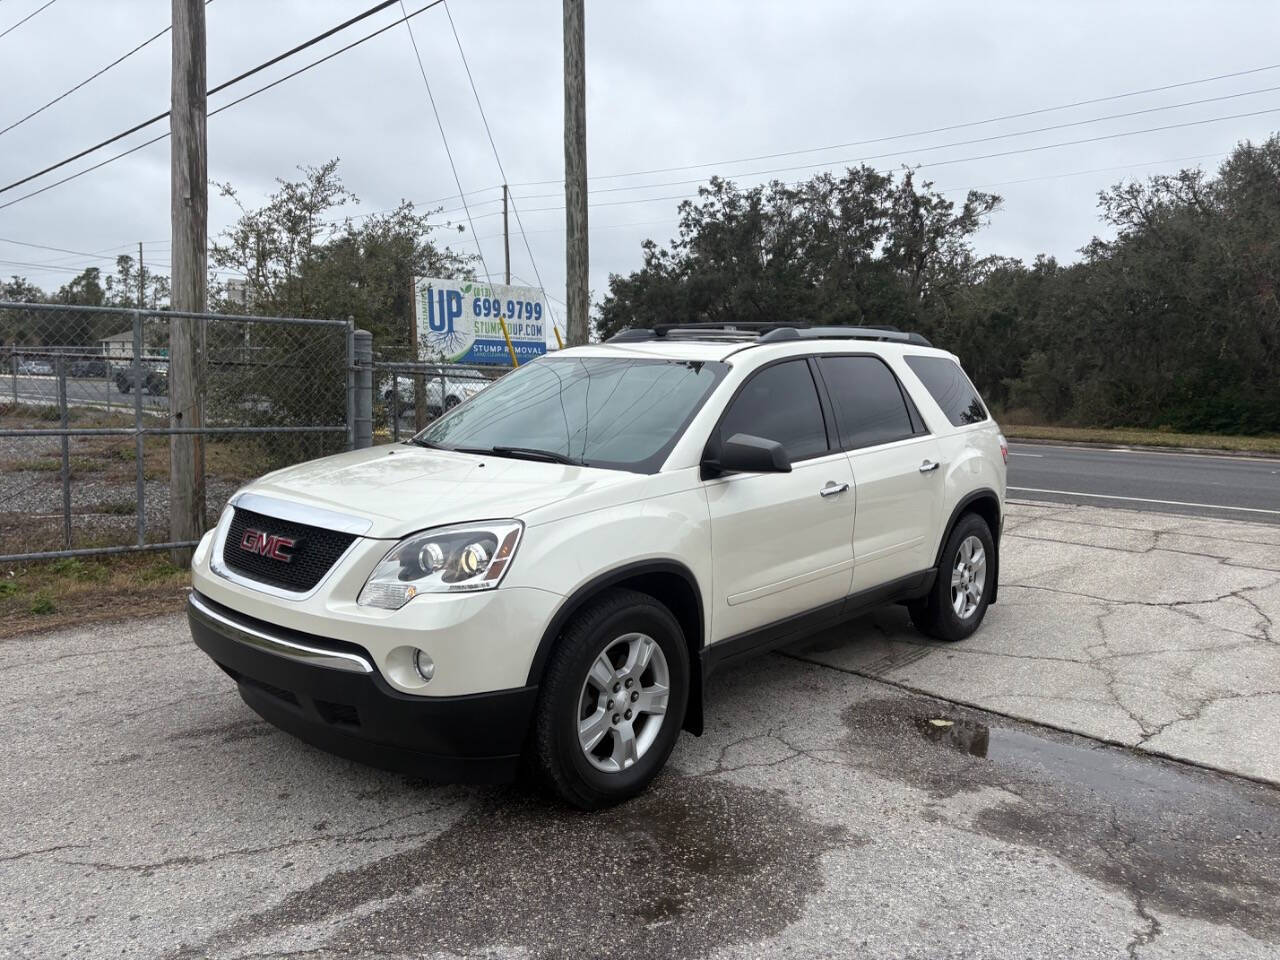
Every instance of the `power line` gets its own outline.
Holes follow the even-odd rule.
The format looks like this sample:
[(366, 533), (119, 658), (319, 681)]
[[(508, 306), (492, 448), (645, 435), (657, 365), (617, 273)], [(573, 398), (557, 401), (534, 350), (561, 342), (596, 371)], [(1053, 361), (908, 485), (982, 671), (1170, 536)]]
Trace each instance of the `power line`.
[[(1136, 116), (1267, 93), (1280, 91), (1280, 85), (1271, 87), (1208, 98), (1114, 114), (1011, 132), (934, 145), (913, 147), (902, 152), (920, 153), (960, 146), (965, 146), (1002, 140)], [(613, 193), (669, 186), (681, 186), (704, 182), (704, 178), (700, 178), (624, 186), (605, 187), (587, 191), (592, 194)], [(900, 154), (893, 152), (860, 157), (844, 161), (815, 161), (814, 163), (763, 171), (761, 173), (782, 172), (869, 160), (882, 159)], [(521, 199), (541, 199), (555, 197), (559, 194), (541, 194), (537, 195), (524, 195)], [(809, 151), (795, 151), (801, 153)]]
[(48, 1), (31, 13), (0, 33), (0, 38), (2, 38), (15, 30), (44, 10), (53, 4), (57, 0), (46, 0)]
[[(46, 110), (77, 91), (131, 57), (156, 40), (168, 33), (171, 29), (171, 25), (149, 37), (118, 58), (69, 89), (23, 117), (0, 130), (0, 137)], [(206, 0), (206, 7), (214, 0)]]
[[(994, 117), (848, 143), (686, 165), (593, 176), (591, 180), (596, 181), (677, 171), (701, 169), (728, 164), (801, 155), (844, 147), (885, 142), (1063, 110), (1068, 108), (1115, 100), (1280, 69), (1280, 64), (1276, 64), (1159, 86)], [(1003, 139), (1151, 113), (1254, 95), (1280, 90), (1280, 85), (1265, 88), (1115, 114), (927, 147), (909, 148), (908, 153)], [(677, 186), (704, 182), (702, 178), (644, 184), (596, 188), (588, 192), (592, 194), (637, 190), (665, 186)], [(854, 161), (825, 161), (761, 172), (778, 172), (835, 165)], [(559, 185), (560, 179), (521, 182), (513, 186)], [(469, 197), (501, 188), (501, 183), (467, 192)], [(556, 197), (560, 194), (529, 194), (518, 197), (525, 200)], [(460, 199), (458, 194), (435, 199), (431, 204)], [(477, 202), (482, 205), (500, 202), (500, 197)], [(877, 159), (895, 154), (879, 154), (858, 159)], [(745, 173), (728, 176), (749, 176), (754, 174)]]
[[(406, 25), (414, 52), (440, 134), (452, 173), (462, 201), (464, 210), (473, 236), (475, 232), (470, 213), (457, 169), (428, 79), (425, 70), (411, 24), (407, 23), (408, 18), (406, 13)], [(492, 282), (492, 276), (488, 270), (482, 248), (477, 248), (487, 281)], [(402, 12), (405, 12), (403, 0), (399, 0)]]
[[(1280, 113), (1280, 107), (1261, 110), (1121, 132), (970, 156), (938, 160), (912, 165), (913, 170), (998, 158), (1026, 153), (1032, 153), (1069, 146), (1079, 145), (1230, 120)], [(818, 167), (847, 165), (896, 154), (883, 154), (878, 156), (826, 161), (822, 163), (744, 172), (728, 175), (724, 179), (759, 176)], [(686, 199), (685, 194), (627, 200), (598, 202), (594, 205), (598, 207)], [(563, 210), (559, 205), (526, 210), (530, 213)], [(945, 144), (923, 149), (937, 149), (957, 144)], [(483, 219), (497, 214), (483, 214), (476, 219)], [(656, 188), (663, 184), (648, 185)], [(887, 174), (892, 170), (878, 171)], [(906, 153), (918, 152), (910, 149)]]
[[(312, 46), (398, 2), (398, 0), (383, 0), (362, 13), (258, 65), (207, 91), (207, 96), (212, 96)], [(170, 112), (165, 111), (139, 123), (96, 144), (80, 151), (67, 158), (0, 188), (2, 194), (59, 168), (167, 118)]]
[[(444, 0), (434, 0), (419, 9), (294, 71), (208, 113), (210, 117), (252, 98), (337, 56), (438, 5)], [(89, 173), (167, 138), (171, 135), (166, 132), (125, 150), (93, 165), (0, 205), (1, 210), (54, 188)], [(81, 156), (168, 116), (166, 112), (77, 155)], [(279, 60), (279, 56), (271, 61), (209, 91), (213, 94)], [(1, 189), (1, 193), (40, 174), (36, 174)], [(77, 158), (70, 158), (48, 169), (55, 169)]]
[(36, 243), (0, 237), (0, 242), (36, 249), (62, 253), (83, 257), (87, 257), (114, 261), (116, 257), (106, 256), (101, 254), (78, 251), (60, 247), (44, 245)]
[[(506, 181), (506, 175), (484, 110), (456, 27), (446, 1), (445, 11), (466, 73), (497, 165), (504, 182)], [(525, 232), (515, 200), (511, 198), (510, 203), (539, 288), (545, 291), (537, 264)], [(556, 319), (548, 301), (548, 308), (552, 315), (551, 319), (554, 327)], [(474, 227), (471, 228), (474, 236)]]
[[(1260, 73), (1280, 69), (1280, 64), (1275, 64), (1116, 94), (1074, 101), (1063, 104), (926, 129), (862, 140), (805, 149), (677, 166), (593, 176), (592, 180), (604, 180), (718, 166), (730, 163), (748, 162), (873, 144), (955, 130), (1064, 110), (1076, 107), (1106, 102)], [(521, 182), (512, 186), (535, 186), (560, 184), (562, 179)]]

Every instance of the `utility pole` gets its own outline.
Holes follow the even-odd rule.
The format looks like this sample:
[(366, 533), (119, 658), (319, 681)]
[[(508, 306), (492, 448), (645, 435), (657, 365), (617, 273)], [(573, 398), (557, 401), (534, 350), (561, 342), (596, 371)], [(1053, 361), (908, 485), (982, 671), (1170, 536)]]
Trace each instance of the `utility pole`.
[(143, 255), (143, 243), (139, 241), (138, 248), (139, 255), (138, 260), (138, 306), (139, 310), (145, 309), (145, 277)]
[[(203, 313), (206, 308), (207, 256), (206, 43), (203, 0), (172, 0), (171, 156), (172, 307), (176, 311)], [(168, 384), (170, 400), (170, 423), (173, 428), (197, 428), (203, 425), (202, 369), (203, 321), (176, 317), (170, 319)], [(205, 529), (204, 447), (202, 434), (171, 434), (170, 439), (170, 541), (197, 540)], [(173, 550), (171, 560), (182, 567), (190, 562), (190, 548)]]
[(509, 286), (511, 282), (510, 253), (509, 243), (510, 239), (509, 231), (508, 210), (508, 185), (504, 182), (502, 199), (503, 207), (503, 227), (504, 247), (505, 269), (505, 284)]
[(588, 342), (589, 264), (585, 108), (585, 55), (584, 0), (563, 0), (564, 88), (565, 95), (564, 114), (567, 300), (566, 336), (569, 347)]

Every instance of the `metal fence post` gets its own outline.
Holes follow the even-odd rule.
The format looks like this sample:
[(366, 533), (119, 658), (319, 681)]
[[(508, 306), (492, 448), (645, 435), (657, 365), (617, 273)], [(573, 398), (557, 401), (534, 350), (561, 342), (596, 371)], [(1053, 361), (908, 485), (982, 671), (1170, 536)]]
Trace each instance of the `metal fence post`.
[[(64, 432), (61, 438), (61, 474), (63, 517), (63, 531), (64, 549), (71, 549), (71, 505), (69, 451), (69, 435)], [(69, 418), (67, 398), (66, 367), (65, 355), (59, 353), (56, 359), (56, 367), (60, 421), (63, 431), (69, 428)]]
[(16, 409), (18, 402), (18, 364), (17, 349), (15, 345), (11, 353), (10, 361), (12, 373), (12, 381), (13, 403)]
[(347, 370), (347, 450), (356, 449), (356, 425), (358, 398), (356, 369), (355, 320), (349, 317), (347, 321), (346, 338)]
[(400, 415), (399, 372), (392, 372), (392, 383), (391, 400), (387, 403), (391, 414), (392, 426), (392, 436), (393, 442), (400, 442)]
[(142, 393), (144, 379), (142, 373), (143, 335), (143, 317), (140, 311), (133, 311), (133, 354), (131, 370), (132, 386), (134, 398), (136, 481), (136, 511), (137, 543), (140, 547), (145, 544), (146, 532), (145, 479), (144, 460), (145, 454), (143, 428)]
[(364, 449), (372, 446), (373, 413), (373, 378), (372, 333), (362, 330), (355, 330), (353, 335), (354, 347), (355, 400), (353, 445), (354, 449)]

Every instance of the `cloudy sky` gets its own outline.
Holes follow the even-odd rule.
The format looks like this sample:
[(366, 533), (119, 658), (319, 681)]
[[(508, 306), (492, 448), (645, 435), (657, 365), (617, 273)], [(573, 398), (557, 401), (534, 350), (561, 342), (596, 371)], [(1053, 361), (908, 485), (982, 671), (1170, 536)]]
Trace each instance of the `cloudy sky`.
[[(1042, 251), (1067, 260), (1097, 232), (1096, 191), (1119, 180), (1200, 164), (1213, 168), (1234, 143), (1280, 130), (1280, 5), (1271, 0), (1004, 2), (732, 2), (728, 0), (590, 0), (587, 5), (587, 64), (592, 290), (598, 300), (610, 274), (638, 267), (641, 239), (672, 236), (678, 201), (714, 172), (748, 184), (774, 177), (793, 180), (862, 159), (883, 170), (918, 163), (941, 190), (983, 187), (1006, 198), (978, 243), (982, 251), (1029, 258)], [(406, 28), (402, 25), (208, 121), (209, 173), (255, 204), (298, 167), (339, 156), (344, 180), (363, 202), (353, 212), (390, 209), (402, 198), (443, 209), (439, 220), (467, 224)], [(449, 0), (538, 269), (554, 304), (564, 297), (561, 6), (557, 0)], [(164, 270), (169, 261), (168, 142), (163, 141), (0, 211), (0, 275), (20, 274), (47, 288), (144, 240), (147, 260)], [(59, 0), (0, 40), (0, 129), (18, 120), (167, 25), (169, 0)], [(167, 36), (32, 119), (0, 135), (0, 177), (7, 184), (169, 107)], [(474, 231), (440, 233), (460, 250), (482, 250), (490, 271), (501, 272), (501, 180), (442, 5), (411, 20), (475, 224)], [(216, 84), (364, 10), (373, 0), (215, 0), (208, 7), (208, 82)], [(214, 108), (402, 16), (396, 6), (211, 100)], [(53, 174), (1, 195), (0, 205), (164, 131), (157, 126)], [(1, 32), (48, 0), (0, 0)], [(535, 267), (517, 234), (512, 243), (513, 273), (533, 282)], [(235, 209), (211, 200), (211, 235), (230, 224)], [(1173, 84), (1181, 87), (1058, 110), (1048, 108)], [(919, 133), (1029, 111), (1021, 118)], [(12, 241), (76, 250), (62, 254)]]

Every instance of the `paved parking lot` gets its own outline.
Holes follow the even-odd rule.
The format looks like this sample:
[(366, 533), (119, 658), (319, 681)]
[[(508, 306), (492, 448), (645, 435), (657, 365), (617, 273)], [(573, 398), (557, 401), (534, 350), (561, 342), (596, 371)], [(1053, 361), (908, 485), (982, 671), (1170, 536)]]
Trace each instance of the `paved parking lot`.
[[(567, 811), (522, 790), (441, 787), (334, 759), (273, 730), (242, 705), (222, 674), (190, 645), (180, 615), (3, 641), (0, 674), (6, 736), (0, 746), (0, 954), (24, 957), (758, 957), (1274, 957), (1280, 943), (1280, 789), (1011, 719), (1012, 714), (1273, 780), (1279, 779), (1273, 738), (1280, 687), (1273, 622), (1280, 611), (1280, 541), (1255, 526), (1079, 508), (1015, 506), (1010, 520), (1001, 600), (980, 635), (956, 647), (921, 643), (893, 610), (716, 678), (704, 737), (684, 737), (654, 791), (623, 807), (593, 816)], [(990, 708), (972, 709), (907, 691), (904, 685)]]

